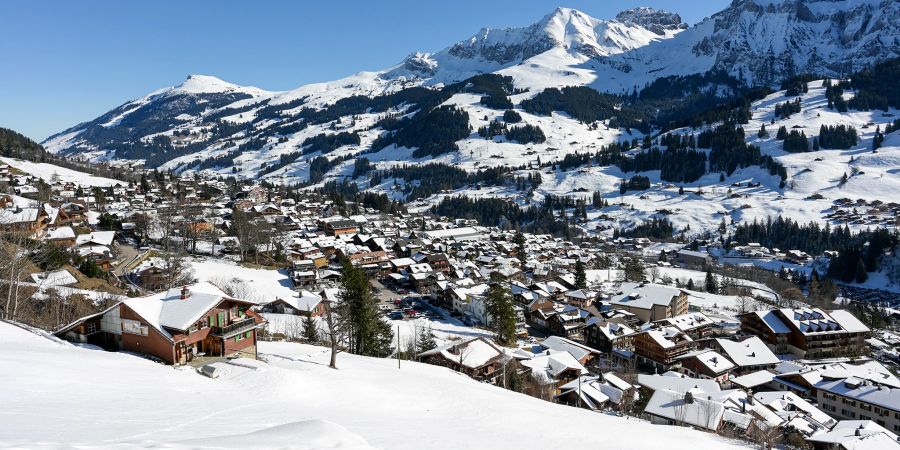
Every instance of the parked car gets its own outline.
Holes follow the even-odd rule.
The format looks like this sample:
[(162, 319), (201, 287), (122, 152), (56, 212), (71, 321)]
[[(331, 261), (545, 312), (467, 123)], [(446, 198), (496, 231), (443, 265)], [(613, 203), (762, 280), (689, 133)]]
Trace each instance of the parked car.
[(402, 320), (403, 316), (402, 312), (398, 311), (393, 311), (388, 315), (389, 319), (394, 320)]

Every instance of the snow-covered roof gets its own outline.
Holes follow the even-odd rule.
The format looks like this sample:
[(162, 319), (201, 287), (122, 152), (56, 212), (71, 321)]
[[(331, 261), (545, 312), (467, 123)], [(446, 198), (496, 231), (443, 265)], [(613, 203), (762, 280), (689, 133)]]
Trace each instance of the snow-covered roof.
[(56, 286), (64, 286), (78, 283), (78, 281), (67, 269), (62, 269), (50, 272), (44, 272), (32, 274), (31, 277), (33, 281), (41, 286), (49, 287)]
[(610, 298), (610, 303), (616, 305), (620, 305), (644, 309), (649, 309), (656, 305), (669, 305), (674, 297), (679, 296), (681, 292), (679, 289), (663, 285), (648, 283), (622, 283), (619, 288), (616, 294)]
[(475, 337), (450, 343), (425, 352), (420, 353), (419, 356), (429, 356), (438, 354), (448, 360), (469, 368), (478, 368), (488, 363), (493, 359), (504, 354), (498, 347), (481, 337)]
[(96, 231), (94, 232), (78, 235), (76, 239), (76, 245), (80, 246), (88, 244), (94, 244), (108, 247), (112, 245), (115, 235), (115, 231)]
[(550, 336), (540, 343), (540, 345), (548, 349), (559, 351), (564, 351), (569, 353), (579, 361), (590, 354), (599, 355), (599, 351), (590, 347), (559, 336)]
[(857, 450), (875, 450), (897, 448), (897, 435), (874, 422), (869, 420), (841, 420), (830, 431), (808, 438), (808, 441), (831, 444), (838, 444), (843, 448)]
[(721, 347), (726, 356), (734, 362), (738, 366), (774, 365), (780, 362), (778, 358), (768, 347), (762, 340), (754, 336), (739, 342), (725, 339), (716, 339), (717, 344)]
[(178, 330), (185, 330), (202, 318), (204, 314), (229, 296), (213, 284), (206, 282), (202, 282), (188, 286), (188, 297), (182, 300), (180, 287), (170, 289), (166, 291), (143, 297), (127, 299), (123, 303), (136, 312), (150, 324), (171, 338), (171, 336), (162, 327)]

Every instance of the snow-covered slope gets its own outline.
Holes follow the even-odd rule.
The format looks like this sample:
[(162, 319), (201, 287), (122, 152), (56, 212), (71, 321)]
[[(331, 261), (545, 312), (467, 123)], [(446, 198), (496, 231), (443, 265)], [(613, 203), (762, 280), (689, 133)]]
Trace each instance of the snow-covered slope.
[(394, 360), (338, 355), (339, 371), (327, 368), (327, 349), (291, 343), (260, 343), (259, 350), (270, 363), (246, 364), (257, 369), (222, 363), (224, 375), (212, 380), (188, 370), (178, 370), (130, 355), (77, 347), (0, 322), (0, 374), (3, 426), (0, 430), (0, 447), (49, 449), (62, 448), (189, 448), (408, 449), (585, 448), (602, 446), (619, 449), (641, 449), (744, 448), (713, 435), (678, 427), (654, 426), (647, 422), (610, 416), (550, 403), (477, 382), (441, 367), (405, 362), (399, 370)]
[(426, 78), (431, 83), (438, 83), (458, 81), (478, 74), (492, 72), (519, 64), (533, 57), (555, 49), (574, 59), (598, 58), (621, 53), (669, 38), (686, 28), (677, 14), (645, 8), (624, 11), (612, 20), (597, 19), (577, 10), (566, 8), (559, 8), (528, 27), (500, 29), (483, 28), (476, 35), (433, 54), (413, 53), (398, 67), (385, 73), (387, 77), (407, 76)]
[(735, 0), (729, 7), (670, 39), (602, 60), (595, 73), (597, 81), (591, 85), (601, 90), (613, 91), (630, 90), (662, 76), (695, 74), (711, 70), (720, 70), (754, 85), (770, 85), (795, 74), (809, 73), (835, 77), (848, 74), (888, 58), (900, 56), (900, 3), (890, 0)]
[[(436, 88), (480, 74), (493, 73), (511, 77), (517, 93), (509, 97), (515, 105), (549, 87), (584, 85), (614, 93), (629, 93), (660, 77), (722, 71), (749, 84), (775, 84), (788, 75), (805, 72), (836, 76), (900, 54), (900, 3), (889, 0), (737, 0), (724, 10), (688, 29), (676, 14), (645, 8), (624, 11), (611, 20), (596, 19), (574, 9), (559, 8), (527, 27), (485, 30), (435, 53), (415, 53), (396, 66), (383, 71), (363, 72), (330, 82), (312, 84), (284, 92), (268, 92), (255, 88), (237, 86), (212, 77), (192, 75), (181, 85), (160, 90), (123, 105), (94, 120), (61, 132), (43, 143), (49, 151), (97, 160), (110, 159), (144, 160), (148, 166), (171, 169), (292, 183), (309, 180), (311, 161), (321, 153), (300, 154), (306, 139), (340, 132), (358, 134), (360, 142), (334, 149), (327, 157), (352, 157), (368, 149), (384, 130), (378, 122), (390, 115), (406, 115), (417, 109), (402, 101), (386, 110), (351, 109), (364, 98), (399, 92), (418, 86)], [(590, 130), (563, 114), (537, 117), (522, 113), (525, 123), (540, 126), (548, 140), (542, 145), (521, 145), (503, 141), (489, 142), (472, 136), (458, 144), (462, 151), (437, 158), (470, 169), (487, 165), (518, 165), (539, 154), (542, 161), (552, 161), (574, 152), (621, 140), (643, 137), (632, 130), (608, 128), (608, 123)], [(478, 92), (453, 95), (445, 104), (458, 106), (469, 114), (472, 131), (498, 117), (503, 111), (484, 107)], [(389, 147), (369, 158), (381, 162), (414, 163), (412, 149)], [(335, 104), (348, 105), (347, 112), (312, 119), (309, 114)], [(348, 174), (353, 161), (344, 161), (328, 171), (332, 177)], [(714, 85), (709, 93), (725, 94)]]

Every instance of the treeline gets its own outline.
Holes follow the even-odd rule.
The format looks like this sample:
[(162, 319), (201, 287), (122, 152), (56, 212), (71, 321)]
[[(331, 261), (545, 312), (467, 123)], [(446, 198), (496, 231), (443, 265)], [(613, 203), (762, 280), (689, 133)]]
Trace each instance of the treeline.
[(612, 94), (602, 93), (585, 86), (570, 86), (562, 88), (547, 88), (530, 99), (523, 100), (520, 105), (525, 111), (533, 114), (547, 116), (556, 111), (565, 112), (581, 122), (586, 123), (609, 120), (609, 128), (634, 128), (646, 134), (650, 132), (652, 128), (650, 122), (645, 119), (642, 113), (631, 108), (623, 107), (624, 98)]
[(848, 102), (851, 108), (865, 111), (875, 109), (887, 111), (889, 107), (900, 108), (900, 67), (900, 58), (894, 58), (875, 65), (871, 68), (866, 68), (852, 75), (850, 81), (852, 88), (857, 90), (856, 95)]
[(785, 119), (789, 118), (792, 114), (801, 112), (801, 103), (799, 97), (796, 100), (783, 103), (776, 104), (774, 111), (774, 115), (781, 118)]
[[(340, 182), (334, 181), (329, 181), (323, 184), (323, 186), (315, 191), (334, 200), (338, 206), (345, 206), (347, 201), (350, 200), (358, 206), (365, 208), (371, 208), (383, 213), (394, 214), (407, 211), (401, 202), (391, 200), (386, 194), (366, 191), (360, 191), (357, 184), (346, 180)], [(354, 214), (361, 213), (357, 208), (346, 212)]]
[(554, 202), (545, 200), (538, 206), (530, 206), (523, 208), (510, 201), (492, 197), (478, 198), (471, 198), (464, 196), (445, 197), (436, 205), (432, 207), (431, 212), (437, 215), (457, 218), (476, 219), (481, 224), (489, 226), (497, 226), (503, 229), (516, 229), (537, 234), (548, 234), (569, 239), (578, 234), (577, 230), (573, 227), (573, 222), (563, 213), (557, 216)]
[(510, 127), (506, 130), (505, 136), (508, 140), (517, 142), (522, 144), (535, 143), (542, 143), (546, 140), (545, 136), (540, 127), (527, 124), (522, 126)]
[(839, 125), (833, 126), (821, 125), (817, 142), (820, 147), (826, 149), (842, 149), (847, 150), (858, 143), (858, 137), (856, 129), (852, 126)]
[(647, 238), (659, 240), (668, 240), (672, 238), (674, 232), (674, 228), (671, 222), (666, 218), (657, 218), (655, 217), (650, 220), (633, 227), (623, 227), (614, 230), (613, 237), (615, 239), (620, 237), (633, 238)]
[(646, 190), (650, 188), (650, 181), (648, 177), (635, 175), (628, 180), (623, 180), (620, 186), (620, 194), (624, 194), (626, 192), (630, 190)]
[(467, 112), (453, 106), (442, 106), (426, 111), (421, 111), (411, 117), (400, 120), (395, 127), (396, 131), (386, 133), (379, 137), (372, 145), (372, 150), (376, 151), (391, 144), (395, 144), (402, 147), (415, 148), (412, 155), (417, 158), (432, 156), (458, 151), (457, 141), (468, 137), (471, 132), (469, 125), (469, 117)]
[(876, 271), (885, 252), (894, 250), (898, 243), (898, 234), (881, 228), (872, 231), (868, 230), (853, 234), (847, 226), (832, 228), (829, 224), (821, 228), (816, 222), (804, 225), (789, 219), (779, 217), (773, 221), (770, 217), (766, 222), (755, 222), (748, 224), (738, 224), (729, 240), (741, 244), (757, 242), (766, 247), (788, 250), (797, 249), (813, 255), (820, 255), (830, 250), (839, 252), (837, 256), (831, 260), (828, 276), (847, 282), (853, 281), (862, 282), (866, 280), (868, 272)]
[(352, 145), (359, 145), (361, 141), (358, 132), (353, 132), (325, 133), (310, 137), (304, 140), (301, 145), (303, 149), (303, 154), (309, 154), (318, 151), (323, 155), (327, 154), (343, 146)]
[(504, 184), (512, 180), (510, 169), (502, 168), (491, 168), (470, 172), (450, 165), (439, 163), (430, 163), (418, 165), (406, 165), (373, 172), (371, 178), (371, 184), (379, 184), (382, 179), (389, 178), (401, 179), (405, 181), (406, 187), (405, 193), (407, 200), (421, 199), (446, 190), (453, 190), (472, 185), (478, 186), (482, 185), (491, 186)]

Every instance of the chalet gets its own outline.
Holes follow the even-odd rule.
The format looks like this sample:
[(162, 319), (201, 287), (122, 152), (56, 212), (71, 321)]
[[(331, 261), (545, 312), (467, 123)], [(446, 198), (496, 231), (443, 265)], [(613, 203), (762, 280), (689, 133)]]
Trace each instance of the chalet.
[(668, 370), (678, 363), (678, 357), (689, 352), (694, 342), (691, 338), (672, 326), (660, 329), (654, 329), (634, 334), (634, 351), (638, 361), (655, 367), (661, 370)]
[(609, 371), (600, 377), (593, 375), (583, 375), (580, 380), (576, 379), (559, 387), (559, 392), (556, 396), (555, 401), (571, 406), (578, 406), (592, 410), (601, 410), (611, 406), (619, 405), (630, 396), (635, 396), (635, 387)]
[(155, 357), (169, 364), (185, 364), (200, 356), (235, 356), (256, 358), (256, 330), (264, 323), (263, 319), (250, 309), (254, 303), (232, 298), (211, 284), (203, 282), (146, 296), (127, 299), (99, 313), (79, 319), (57, 331), (55, 335), (68, 341), (94, 344), (109, 350), (131, 351)]
[(692, 352), (686, 354), (678, 357), (681, 363), (680, 372), (694, 378), (709, 379), (722, 383), (728, 379), (731, 372), (735, 367), (734, 363), (724, 356), (713, 350), (706, 349)]
[(346, 234), (350, 234), (358, 232), (357, 224), (351, 220), (344, 220), (340, 219), (325, 222), (324, 227), (324, 231), (331, 236), (338, 236)]
[(635, 331), (626, 325), (611, 321), (598, 320), (594, 318), (588, 321), (586, 326), (583, 331), (585, 343), (589, 346), (600, 350), (607, 353), (611, 352), (613, 348), (617, 348), (629, 350), (633, 350), (633, 336)]
[(76, 241), (76, 235), (73, 229), (69, 226), (65, 226), (47, 230), (44, 240), (49, 243), (56, 245), (62, 248), (69, 248), (75, 245)]
[(447, 367), (481, 381), (495, 382), (498, 375), (506, 358), (503, 351), (488, 339), (481, 337), (474, 337), (453, 342), (419, 354), (418, 357), (421, 362)]
[(623, 309), (636, 315), (644, 322), (656, 321), (688, 313), (688, 306), (687, 293), (682, 290), (663, 285), (648, 283), (622, 283), (614, 295), (610, 298), (609, 303), (614, 308)]
[(653, 324), (662, 327), (673, 327), (683, 332), (695, 340), (703, 339), (713, 332), (714, 326), (714, 322), (704, 314), (699, 312), (689, 313), (657, 321)]
[(298, 297), (293, 297), (282, 299), (280, 298), (266, 304), (262, 307), (262, 311), (272, 313), (297, 315), (317, 317), (323, 315), (325, 311), (325, 306), (321, 296), (307, 291), (301, 291)]
[(137, 274), (138, 281), (143, 288), (152, 291), (157, 291), (163, 289), (166, 285), (166, 270), (163, 268), (152, 263), (148, 266), (138, 269)]
[(736, 366), (734, 370), (735, 374), (745, 374), (775, 367), (780, 361), (778, 357), (769, 349), (761, 339), (755, 336), (751, 336), (741, 341), (734, 341), (726, 339), (718, 339), (712, 340), (713, 347), (732, 361)]
[(712, 257), (706, 252), (683, 249), (677, 251), (677, 262), (684, 267), (703, 267), (712, 262)]

